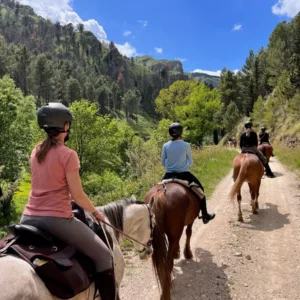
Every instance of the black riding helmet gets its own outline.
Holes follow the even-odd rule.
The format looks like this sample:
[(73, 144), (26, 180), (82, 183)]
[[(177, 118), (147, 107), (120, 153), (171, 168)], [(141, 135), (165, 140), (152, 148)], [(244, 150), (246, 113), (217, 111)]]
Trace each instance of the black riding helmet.
[(265, 127), (261, 127), (261, 131), (265, 132), (264, 131), (267, 129)]
[(38, 114), (38, 121), (39, 127), (43, 129), (47, 132), (64, 132), (64, 127), (67, 122), (71, 124), (72, 119), (72, 115), (69, 109), (64, 105), (60, 103), (52, 102), (49, 103), (45, 105), (44, 105), (39, 109)]
[(244, 125), (246, 129), (253, 127), (252, 126), (252, 121), (248, 120), (250, 121), (247, 121)]
[(181, 124), (179, 123), (174, 123), (169, 126), (169, 132), (170, 136), (174, 139), (176, 139), (180, 137), (181, 137), (183, 130), (183, 128)]

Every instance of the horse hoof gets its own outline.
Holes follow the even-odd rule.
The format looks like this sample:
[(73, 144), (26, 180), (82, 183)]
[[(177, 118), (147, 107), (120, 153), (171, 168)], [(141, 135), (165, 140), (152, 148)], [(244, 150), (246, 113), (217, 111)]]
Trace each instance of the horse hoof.
[(252, 212), (254, 213), (252, 214), (258, 214), (258, 211), (256, 210)]
[(243, 218), (238, 218), (239, 223), (240, 222), (244, 222)]
[(180, 251), (179, 251), (174, 255), (174, 259), (179, 259), (180, 257)]
[(193, 257), (193, 256), (192, 252), (184, 252), (184, 255), (185, 259), (192, 259)]

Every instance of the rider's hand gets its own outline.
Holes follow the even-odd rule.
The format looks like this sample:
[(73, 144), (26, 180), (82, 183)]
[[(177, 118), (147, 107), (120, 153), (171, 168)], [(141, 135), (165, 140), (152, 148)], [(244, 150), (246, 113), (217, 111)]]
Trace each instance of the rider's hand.
[(92, 213), (92, 215), (97, 221), (101, 221), (104, 220), (104, 214), (97, 209)]

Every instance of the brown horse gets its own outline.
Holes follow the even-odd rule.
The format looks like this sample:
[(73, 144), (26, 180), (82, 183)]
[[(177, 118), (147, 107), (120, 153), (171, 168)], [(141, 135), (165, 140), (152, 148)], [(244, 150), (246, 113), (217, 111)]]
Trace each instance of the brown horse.
[(269, 163), (270, 157), (272, 156), (273, 152), (273, 150), (271, 146), (267, 143), (263, 143), (261, 144), (257, 147), (259, 151), (260, 150), (263, 153), (266, 158), (268, 163)]
[(187, 226), (186, 231), (186, 241), (184, 251), (184, 255), (186, 259), (191, 259), (193, 255), (190, 248), (190, 240), (192, 233), (192, 226), (200, 211), (200, 204), (193, 192), (190, 191), (186, 188), (176, 183), (169, 183), (164, 186), (160, 184), (154, 186), (146, 195), (145, 202), (149, 203), (152, 210), (155, 216), (155, 225), (153, 233), (153, 251), (152, 260), (157, 279), (162, 291), (161, 300), (171, 300), (171, 274), (173, 267), (173, 260), (180, 257), (180, 247), (179, 243), (184, 227)]
[(230, 192), (229, 196), (232, 201), (234, 197), (237, 193), (237, 199), (239, 207), (238, 217), (238, 221), (243, 222), (243, 219), (241, 207), (241, 188), (244, 182), (248, 182), (250, 192), (251, 196), (251, 200), (252, 212), (257, 215), (257, 210), (259, 207), (258, 202), (259, 190), (261, 182), (261, 179), (264, 174), (264, 168), (261, 162), (258, 157), (254, 154), (244, 153), (246, 154), (240, 154), (236, 156), (233, 162), (233, 178), (235, 182)]

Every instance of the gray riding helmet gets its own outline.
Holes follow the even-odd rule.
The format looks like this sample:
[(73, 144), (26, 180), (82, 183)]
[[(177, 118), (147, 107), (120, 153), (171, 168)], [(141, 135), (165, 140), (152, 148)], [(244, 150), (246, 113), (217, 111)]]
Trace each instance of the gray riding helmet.
[(60, 103), (56, 102), (51, 102), (45, 105), (44, 105), (39, 109), (37, 117), (38, 117), (38, 121), (39, 127), (44, 129), (51, 128), (57, 128), (64, 129), (64, 127), (67, 122), (71, 123), (73, 117), (69, 109), (64, 105)]

